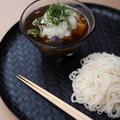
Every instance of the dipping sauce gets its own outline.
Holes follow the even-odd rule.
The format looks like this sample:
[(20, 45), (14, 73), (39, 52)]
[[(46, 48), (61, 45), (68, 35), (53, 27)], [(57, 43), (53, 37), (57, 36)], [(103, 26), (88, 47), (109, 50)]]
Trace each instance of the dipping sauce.
[(88, 30), (88, 23), (86, 19), (81, 13), (79, 10), (72, 7), (68, 5), (62, 4), (55, 4), (53, 5), (44, 7), (32, 12), (26, 19), (24, 25), (24, 29), (27, 34), (33, 39), (41, 43), (46, 44), (52, 46), (62, 46), (74, 43), (75, 41), (79, 41), (80, 40), (87, 34)]

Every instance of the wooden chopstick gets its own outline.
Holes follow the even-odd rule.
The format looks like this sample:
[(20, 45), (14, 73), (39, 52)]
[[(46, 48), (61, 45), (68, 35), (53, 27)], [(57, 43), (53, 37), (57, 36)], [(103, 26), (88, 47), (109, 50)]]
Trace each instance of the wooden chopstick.
[(92, 120), (92, 119), (79, 111), (65, 102), (60, 99), (47, 91), (39, 86), (35, 84), (29, 80), (24, 77), (20, 75), (16, 76), (16, 77), (31, 88), (38, 93), (51, 102), (65, 112), (74, 118), (78, 120)]

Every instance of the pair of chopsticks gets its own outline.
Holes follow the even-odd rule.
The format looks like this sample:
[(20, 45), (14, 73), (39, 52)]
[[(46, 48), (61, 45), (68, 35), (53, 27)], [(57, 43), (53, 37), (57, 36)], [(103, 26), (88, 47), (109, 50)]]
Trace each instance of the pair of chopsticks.
[(35, 84), (29, 80), (24, 77), (20, 75), (16, 76), (16, 77), (31, 88), (38, 93), (48, 100), (55, 105), (68, 114), (74, 118), (78, 120), (93, 120), (87, 116), (76, 109), (60, 99), (52, 94), (45, 90), (39, 86)]

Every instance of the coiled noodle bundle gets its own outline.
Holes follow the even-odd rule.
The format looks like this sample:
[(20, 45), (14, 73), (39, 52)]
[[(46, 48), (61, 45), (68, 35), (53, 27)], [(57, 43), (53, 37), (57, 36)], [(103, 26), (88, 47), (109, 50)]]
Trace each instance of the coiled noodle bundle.
[(94, 53), (84, 58), (80, 61), (82, 65), (81, 69), (77, 69), (77, 71), (73, 71), (69, 76), (70, 80), (72, 80), (72, 85), (74, 93), (72, 94), (71, 99), (72, 102), (76, 102), (84, 105), (88, 110), (93, 111), (97, 111), (98, 114), (102, 114), (103, 112), (107, 113), (108, 116), (112, 118), (116, 118), (120, 117), (120, 57), (116, 56), (113, 54), (108, 54), (104, 52), (105, 53)]

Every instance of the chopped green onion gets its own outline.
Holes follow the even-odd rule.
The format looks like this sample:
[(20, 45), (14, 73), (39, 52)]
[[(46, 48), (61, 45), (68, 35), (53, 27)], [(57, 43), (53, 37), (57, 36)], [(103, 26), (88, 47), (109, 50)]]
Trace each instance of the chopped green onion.
[(32, 29), (29, 29), (27, 32), (28, 35), (39, 35), (40, 34), (40, 30), (36, 28)]
[(37, 27), (39, 27), (39, 26), (41, 23), (42, 17), (38, 18), (37, 18), (33, 21), (33, 25)]
[(67, 22), (68, 21), (68, 17), (70, 14), (69, 9), (71, 9), (67, 7), (67, 6), (59, 4), (55, 4), (57, 5), (51, 5), (50, 7), (46, 12), (46, 21), (47, 23), (51, 23), (53, 25), (59, 25), (61, 22), (66, 21)]

